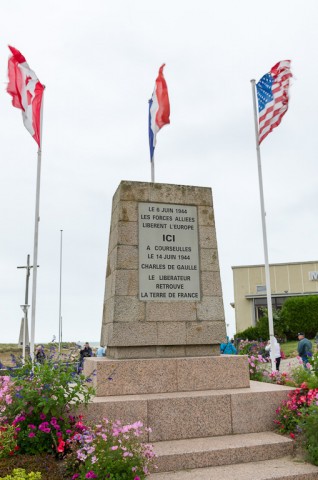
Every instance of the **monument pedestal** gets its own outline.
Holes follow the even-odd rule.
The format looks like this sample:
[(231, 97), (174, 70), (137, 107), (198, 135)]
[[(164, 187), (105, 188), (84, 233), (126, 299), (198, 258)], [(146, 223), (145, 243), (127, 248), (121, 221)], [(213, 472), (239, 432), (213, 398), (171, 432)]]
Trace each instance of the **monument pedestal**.
[(318, 468), (310, 465), (293, 465), (291, 460), (284, 457), (292, 452), (292, 441), (273, 433), (275, 411), (291, 389), (287, 387), (249, 381), (249, 370), (247, 356), (219, 356), (219, 344), (225, 340), (226, 333), (211, 190), (206, 188), (131, 182), (122, 182), (114, 195), (107, 267), (101, 345), (107, 345), (107, 358), (86, 358), (83, 371), (87, 376), (94, 371), (93, 382), (97, 395), (83, 412), (87, 420), (98, 423), (104, 417), (127, 424), (140, 421), (150, 429), (140, 440), (153, 443), (158, 456), (158, 472), (149, 476), (153, 480), (214, 480), (234, 476), (245, 480), (273, 478), (273, 467), (278, 468), (274, 475), (276, 479), (318, 479)]
[(247, 358), (243, 356), (221, 356), (177, 358), (164, 358), (121, 360), (90, 358), (85, 360), (85, 374), (89, 375), (93, 372), (93, 385), (96, 390), (96, 395), (100, 397), (116, 395), (125, 395), (151, 393), (186, 392), (209, 390), (216, 390), (242, 388), (248, 388), (250, 383)]
[(211, 189), (199, 187), (122, 181), (113, 198), (111, 226), (110, 230), (103, 318), (100, 344), (107, 345), (107, 357), (120, 359), (127, 358), (143, 358), (184, 357), (219, 355), (219, 344), (225, 340), (226, 332)]

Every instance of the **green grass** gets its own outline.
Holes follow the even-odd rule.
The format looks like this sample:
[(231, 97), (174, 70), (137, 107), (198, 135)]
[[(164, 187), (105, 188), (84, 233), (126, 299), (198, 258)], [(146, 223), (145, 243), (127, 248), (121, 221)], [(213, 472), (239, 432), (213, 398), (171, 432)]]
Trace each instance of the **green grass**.
[[(296, 340), (294, 341), (289, 341), (285, 343), (281, 343), (280, 345), (281, 349), (287, 357), (296, 357), (298, 354), (297, 349), (298, 341)], [(313, 352), (315, 352), (316, 344), (314, 337), (313, 339), (310, 339), (312, 343), (313, 348)]]
[(286, 357), (295, 357), (298, 355), (297, 350), (298, 341), (288, 341), (288, 342), (280, 344), (281, 349), (284, 353)]

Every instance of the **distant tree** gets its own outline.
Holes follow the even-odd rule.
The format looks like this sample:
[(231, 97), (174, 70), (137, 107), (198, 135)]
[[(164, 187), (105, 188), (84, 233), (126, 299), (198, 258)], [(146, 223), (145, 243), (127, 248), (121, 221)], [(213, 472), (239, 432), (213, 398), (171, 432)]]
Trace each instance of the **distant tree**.
[(284, 324), (284, 330), (288, 339), (296, 339), (298, 331), (304, 331), (307, 337), (313, 338), (318, 331), (318, 295), (310, 295), (312, 296), (294, 297), (287, 299), (283, 305), (280, 315), (282, 323)]

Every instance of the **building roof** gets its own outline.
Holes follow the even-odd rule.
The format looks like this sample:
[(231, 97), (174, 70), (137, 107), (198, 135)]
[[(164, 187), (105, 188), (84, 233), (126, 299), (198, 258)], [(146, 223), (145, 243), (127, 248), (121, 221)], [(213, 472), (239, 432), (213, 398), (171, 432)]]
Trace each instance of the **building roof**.
[[(314, 261), (295, 262), (276, 263), (272, 263), (268, 265), (271, 267), (272, 266), (285, 266), (292, 265), (311, 264), (318, 264), (318, 260)], [(250, 268), (261, 267), (265, 267), (265, 265), (263, 264), (255, 264), (253, 265), (246, 265), (234, 266), (230, 267), (233, 269), (242, 268)]]

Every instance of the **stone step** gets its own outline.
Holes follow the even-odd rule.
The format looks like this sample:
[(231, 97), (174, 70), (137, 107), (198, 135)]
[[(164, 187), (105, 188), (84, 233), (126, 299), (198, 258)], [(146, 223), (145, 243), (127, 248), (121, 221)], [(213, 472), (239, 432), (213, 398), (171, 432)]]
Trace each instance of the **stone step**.
[(247, 480), (270, 480), (274, 479), (279, 480), (318, 480), (318, 467), (307, 463), (296, 460), (289, 456), (277, 459), (274, 459), (231, 465), (202, 468), (198, 468), (186, 470), (182, 470), (171, 472), (154, 473), (148, 476), (146, 480), (220, 480), (224, 479)]
[(260, 432), (274, 430), (275, 411), (282, 401), (286, 399), (292, 388), (259, 382), (250, 382), (250, 388), (217, 390), (209, 390), (189, 392), (177, 392), (131, 395), (97, 397), (81, 412), (88, 421), (99, 422), (104, 416), (114, 420), (119, 419), (124, 423), (139, 421), (153, 430), (142, 440), (152, 442), (228, 435)]
[(220, 436), (218, 437), (198, 438), (183, 440), (166, 441), (154, 443), (154, 450), (158, 457), (156, 460), (157, 467), (156, 472), (165, 472), (184, 469), (191, 469), (214, 466), (226, 465), (272, 459), (277, 458), (292, 454), (293, 444), (292, 440), (272, 432), (262, 432), (258, 433)]

